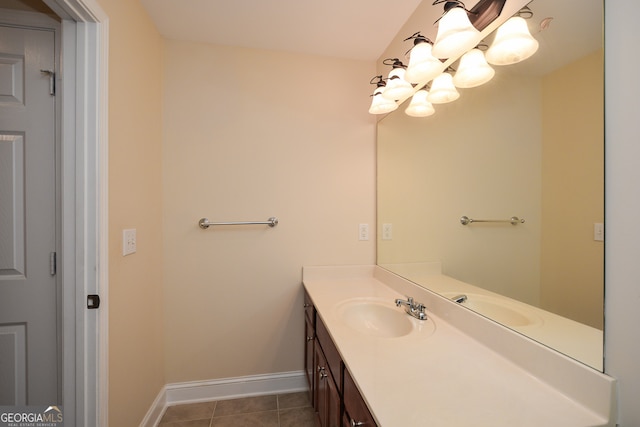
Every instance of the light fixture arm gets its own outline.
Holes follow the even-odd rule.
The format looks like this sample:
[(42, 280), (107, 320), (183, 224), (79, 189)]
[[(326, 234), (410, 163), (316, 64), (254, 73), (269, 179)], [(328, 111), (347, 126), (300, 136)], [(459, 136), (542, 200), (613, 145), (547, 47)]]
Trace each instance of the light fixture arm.
[(386, 65), (392, 66), (392, 68), (402, 68), (406, 69), (407, 67), (397, 58), (388, 58), (384, 60), (383, 59), (383, 64)]
[(378, 76), (374, 76), (370, 81), (370, 84), (375, 85), (376, 85), (377, 88), (384, 87), (386, 86), (385, 78), (381, 75), (376, 75)]
[(414, 46), (419, 44), (425, 42), (429, 43), (433, 45), (433, 41), (432, 41), (428, 38), (424, 36), (418, 31), (409, 37), (408, 37), (403, 41), (413, 40)]
[[(435, 21), (434, 25), (439, 22), (446, 13), (455, 7), (459, 7), (466, 11), (473, 26), (481, 31), (485, 28), (498, 17), (499, 17), (507, 0), (480, 0), (471, 10), (467, 9), (463, 2), (458, 0), (434, 0), (433, 5), (444, 4), (444, 11), (442, 16)], [(521, 11), (526, 14), (527, 5)]]
[(514, 16), (518, 16), (524, 19), (531, 19), (533, 16), (534, 15), (532, 10), (528, 7), (530, 6), (525, 6), (517, 12)]
[[(432, 5), (444, 4), (444, 11), (442, 16), (452, 9), (456, 7), (461, 8), (470, 14), (477, 14), (477, 12), (472, 11), (466, 8), (463, 2), (458, 0), (435, 0)], [(437, 23), (442, 17), (435, 21)]]
[[(393, 69), (396, 69), (401, 68), (406, 70), (407, 66), (406, 66), (397, 58), (388, 58), (384, 60), (383, 59), (383, 64), (392, 66)], [(396, 75), (392, 76), (391, 76), (386, 80), (392, 80), (401, 78)]]
[[(433, 46), (434, 42), (428, 38), (424, 36), (418, 31), (409, 37), (403, 40), (404, 41), (413, 40), (413, 46), (412, 48), (422, 43), (428, 43)], [(406, 53), (405, 51), (405, 56), (409, 54), (412, 50), (410, 48)]]

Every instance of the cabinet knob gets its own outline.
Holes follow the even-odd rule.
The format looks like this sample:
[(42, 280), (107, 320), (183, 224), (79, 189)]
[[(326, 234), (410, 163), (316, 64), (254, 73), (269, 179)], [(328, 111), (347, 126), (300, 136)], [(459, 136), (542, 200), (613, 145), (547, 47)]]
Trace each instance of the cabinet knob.
[(365, 424), (364, 422), (358, 422), (360, 421), (356, 422), (355, 420), (351, 419), (351, 425), (352, 427), (361, 426)]
[(304, 308), (312, 307), (311, 306), (311, 304), (305, 303), (304, 302), (304, 306), (303, 304)]
[(321, 367), (319, 366), (318, 365), (317, 370), (320, 376), (320, 379), (323, 379), (327, 377), (328, 376), (325, 371), (325, 367)]
[(308, 342), (313, 340), (314, 339), (313, 336), (306, 336), (306, 341)]

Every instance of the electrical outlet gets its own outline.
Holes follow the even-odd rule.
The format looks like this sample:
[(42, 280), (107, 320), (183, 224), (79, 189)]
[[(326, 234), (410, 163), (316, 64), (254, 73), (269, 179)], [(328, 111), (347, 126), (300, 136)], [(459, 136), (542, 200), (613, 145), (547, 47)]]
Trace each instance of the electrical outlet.
[(361, 241), (365, 241), (369, 240), (369, 224), (359, 224), (359, 240)]
[(392, 224), (390, 223), (384, 223), (382, 226), (382, 240), (392, 240)]
[(135, 253), (137, 248), (136, 229), (123, 229), (123, 256), (129, 255)]

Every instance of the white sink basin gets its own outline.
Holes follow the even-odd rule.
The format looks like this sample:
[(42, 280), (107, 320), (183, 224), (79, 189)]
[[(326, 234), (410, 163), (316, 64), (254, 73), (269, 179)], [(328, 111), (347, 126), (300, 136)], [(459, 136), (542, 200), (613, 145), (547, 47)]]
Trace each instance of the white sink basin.
[[(466, 294), (467, 300), (459, 304), (468, 308), (497, 322), (510, 327), (521, 327), (530, 326), (542, 323), (542, 319), (530, 311), (522, 304), (518, 304), (507, 299), (498, 298), (486, 295), (474, 294)], [(452, 298), (460, 294), (447, 293), (443, 295)]]
[(414, 329), (414, 324), (409, 315), (404, 312), (401, 308), (396, 307), (392, 301), (387, 301), (368, 299), (354, 299), (339, 304), (338, 309), (338, 313), (347, 326), (356, 331), (365, 334), (377, 337), (389, 338), (400, 337), (410, 334)]

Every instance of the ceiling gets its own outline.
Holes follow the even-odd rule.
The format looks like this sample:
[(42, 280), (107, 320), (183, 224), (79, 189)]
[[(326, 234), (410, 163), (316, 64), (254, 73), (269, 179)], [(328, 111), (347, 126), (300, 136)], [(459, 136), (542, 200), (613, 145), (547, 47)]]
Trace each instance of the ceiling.
[(171, 39), (264, 49), (363, 60), (376, 60), (422, 0), (236, 0), (140, 0), (162, 35)]
[[(327, 0), (305, 3), (306, 0), (140, 0), (162, 35), (170, 39), (291, 52), (363, 60), (377, 60), (422, 1), (432, 4), (433, 0)], [(530, 5), (535, 14), (529, 27), (541, 44), (539, 52), (519, 67), (531, 74), (544, 74), (555, 68), (602, 47), (603, 0), (533, 0)], [(42, 11), (42, 0), (0, 0), (0, 7)], [(542, 32), (534, 28), (546, 17), (553, 17), (550, 28)], [(435, 21), (441, 12), (443, 6), (436, 6), (427, 22)], [(467, 7), (472, 7), (478, 0), (466, 0)], [(414, 31), (427, 29), (422, 27), (404, 31), (409, 35)]]
[[(422, 1), (432, 4), (433, 0), (327, 0), (319, 1), (297, 0), (140, 0), (163, 36), (171, 39), (344, 58), (376, 61)], [(535, 61), (526, 61), (530, 73), (543, 74), (560, 65), (583, 55), (602, 45), (602, 0), (535, 0), (530, 4), (534, 12), (532, 27), (546, 17), (554, 17), (550, 30), (535, 35), (545, 48), (540, 50)], [(436, 20), (443, 6), (439, 6), (430, 21)], [(466, 5), (471, 8), (477, 1), (467, 0)]]

